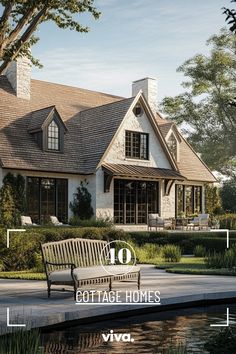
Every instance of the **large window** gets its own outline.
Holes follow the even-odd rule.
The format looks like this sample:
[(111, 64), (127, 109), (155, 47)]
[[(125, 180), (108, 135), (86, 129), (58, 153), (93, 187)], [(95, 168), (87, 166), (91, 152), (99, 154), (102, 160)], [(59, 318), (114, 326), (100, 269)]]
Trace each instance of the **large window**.
[(148, 160), (149, 150), (149, 138), (148, 134), (130, 131), (126, 131), (125, 140), (125, 153), (126, 157), (131, 158)]
[(38, 223), (45, 223), (49, 222), (50, 216), (56, 215), (61, 222), (67, 222), (68, 216), (68, 181), (64, 179), (44, 178), (36, 177), (27, 177), (27, 205), (28, 215), (32, 217), (33, 222)]
[(168, 146), (172, 156), (176, 161), (177, 159), (177, 141), (173, 133), (172, 132), (167, 142)]
[(158, 212), (158, 182), (124, 180), (114, 179), (114, 219), (115, 223), (122, 224), (146, 224), (148, 214)]
[(195, 214), (201, 213), (202, 209), (202, 187), (200, 186), (194, 186), (176, 185), (176, 216), (180, 216), (184, 215), (187, 216)]
[(55, 121), (53, 119), (52, 121), (48, 127), (48, 149), (50, 150), (54, 150), (58, 151), (59, 149), (59, 128)]

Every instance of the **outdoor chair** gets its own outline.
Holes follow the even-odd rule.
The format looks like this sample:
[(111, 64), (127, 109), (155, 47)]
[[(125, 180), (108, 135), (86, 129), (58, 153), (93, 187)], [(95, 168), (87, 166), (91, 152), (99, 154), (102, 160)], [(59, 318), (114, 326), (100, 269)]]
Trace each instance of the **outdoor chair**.
[(164, 219), (160, 217), (158, 213), (154, 214), (149, 214), (148, 217), (148, 230), (151, 230), (151, 228), (155, 227), (157, 231), (157, 228), (164, 228)]
[(29, 216), (21, 216), (21, 225), (24, 226), (38, 226), (37, 224), (33, 223), (31, 217)]
[(198, 217), (194, 217), (194, 219), (188, 224), (188, 228), (189, 227), (194, 229), (196, 227), (200, 230), (204, 228), (209, 228), (209, 214), (199, 214)]
[(50, 216), (50, 220), (53, 225), (56, 226), (70, 226), (68, 224), (64, 224), (58, 220), (59, 219), (55, 216)]

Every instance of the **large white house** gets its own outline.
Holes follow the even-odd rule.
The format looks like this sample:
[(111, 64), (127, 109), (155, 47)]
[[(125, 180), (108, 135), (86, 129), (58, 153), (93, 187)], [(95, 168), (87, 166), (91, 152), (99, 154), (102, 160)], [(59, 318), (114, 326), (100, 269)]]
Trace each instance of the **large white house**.
[(66, 220), (71, 214), (69, 204), (81, 181), (87, 181), (87, 187), (92, 196), (92, 205), (96, 216), (112, 218), (116, 224), (146, 224), (148, 213), (158, 213), (163, 217), (174, 217), (183, 213), (190, 214), (204, 212), (205, 199), (204, 194), (204, 184), (216, 182), (212, 173), (180, 133), (174, 123), (162, 118), (157, 111), (156, 103), (157, 97), (157, 81), (149, 77), (133, 82), (131, 98), (118, 97), (108, 94), (31, 79), (30, 65), (25, 58), (11, 64), (4, 75), (0, 76), (0, 186), (4, 176), (9, 172), (22, 174), (26, 179), (27, 213), (36, 223), (45, 221), (49, 215), (56, 215), (59, 220)]

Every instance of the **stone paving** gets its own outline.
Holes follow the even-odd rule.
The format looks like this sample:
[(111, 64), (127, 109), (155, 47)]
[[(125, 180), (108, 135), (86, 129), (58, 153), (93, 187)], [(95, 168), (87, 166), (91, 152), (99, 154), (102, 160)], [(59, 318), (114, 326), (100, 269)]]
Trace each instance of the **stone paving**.
[[(7, 308), (9, 308), (9, 320), (10, 324), (26, 324), (26, 328), (46, 326), (72, 320), (78, 320), (125, 311), (137, 310), (145, 307), (141, 305), (108, 305), (104, 306), (100, 305), (76, 305), (72, 293), (64, 292), (53, 292), (50, 299), (47, 298), (46, 285), (46, 281), (36, 281), (14, 280), (0, 279), (0, 327), (1, 331), (8, 331), (7, 325)], [(141, 265), (141, 290), (156, 290), (160, 291), (161, 303), (158, 307), (170, 305), (183, 303), (209, 299), (220, 299), (235, 298), (236, 302), (236, 288), (235, 277), (229, 276), (213, 276), (173, 274), (157, 269), (151, 265)], [(126, 283), (114, 283), (114, 290), (138, 290), (135, 284), (124, 282)]]

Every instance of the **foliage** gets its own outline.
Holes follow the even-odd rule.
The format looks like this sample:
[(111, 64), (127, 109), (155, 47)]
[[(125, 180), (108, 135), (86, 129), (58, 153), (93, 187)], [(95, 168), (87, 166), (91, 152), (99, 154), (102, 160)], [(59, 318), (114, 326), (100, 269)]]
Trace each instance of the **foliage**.
[(205, 186), (205, 190), (206, 206), (205, 204), (206, 213), (213, 214), (218, 214), (221, 210), (221, 200), (219, 190), (220, 189), (215, 186), (213, 186), (209, 184), (206, 184)]
[(210, 254), (206, 257), (205, 262), (208, 268), (213, 268), (220, 269), (218, 268), (234, 269), (235, 271), (236, 265), (236, 245), (228, 249), (227, 249), (223, 252), (218, 252), (220, 253), (215, 252)]
[(197, 257), (204, 257), (206, 254), (206, 248), (204, 246), (200, 245), (196, 245), (193, 251), (194, 256)]
[[(231, 26), (230, 29), (231, 31), (236, 34), (236, 10), (234, 9), (229, 9), (224, 7), (224, 12), (222, 13), (226, 14), (226, 22), (229, 22), (227, 23)], [(236, 0), (231, 0), (231, 2), (236, 2)]]
[(0, 209), (2, 210), (1, 215), (1, 223), (7, 227), (20, 224), (20, 215), (22, 215), (25, 209), (26, 204), (25, 195), (25, 180), (23, 176), (19, 174), (15, 176), (11, 173), (8, 173), (3, 180), (3, 185), (1, 189), (0, 202)]
[(229, 180), (224, 182), (221, 190), (221, 196), (223, 209), (227, 212), (229, 212), (236, 213), (236, 176)]
[(204, 346), (207, 351), (211, 354), (223, 354), (221, 353), (227, 354), (231, 354), (235, 352), (236, 344), (236, 334), (235, 327), (227, 327), (223, 329), (222, 329), (217, 333), (215, 333), (209, 338), (208, 339)]
[(41, 353), (40, 346), (41, 343), (40, 334), (38, 330), (35, 329), (30, 331), (20, 330), (15, 332), (9, 333), (11, 334), (0, 335), (0, 354), (23, 354), (27, 353), (34, 354), (39, 354)]
[(81, 220), (78, 216), (74, 216), (72, 217), (71, 217), (69, 222), (72, 226), (91, 227), (112, 227), (113, 225), (112, 221), (108, 218), (101, 218), (103, 217), (97, 218), (93, 217), (90, 219)]
[(218, 216), (218, 217), (220, 224), (220, 228), (224, 229), (235, 230), (236, 230), (236, 213), (234, 214), (225, 214)]
[(140, 247), (141, 246), (138, 246), (134, 245), (134, 249), (136, 254), (136, 256), (138, 263), (147, 263), (145, 264), (156, 263), (158, 259), (159, 260), (160, 260), (160, 256), (161, 248), (157, 245), (151, 243), (147, 243)]
[(211, 169), (215, 169), (224, 174), (234, 175), (236, 168), (236, 144), (235, 146), (236, 134), (235, 107), (231, 104), (236, 94), (236, 82), (235, 78), (236, 62), (236, 36), (229, 31), (224, 29), (217, 35), (213, 35), (206, 43), (212, 47), (209, 55), (197, 54), (182, 65), (176, 70), (182, 73), (189, 79), (182, 84), (185, 92), (175, 97), (167, 97), (162, 101), (161, 108), (164, 113), (178, 124), (184, 123), (184, 132), (188, 134), (188, 139), (196, 151), (200, 153), (202, 158), (208, 165)]
[(176, 344), (172, 343), (168, 345), (168, 347), (162, 351), (162, 354), (186, 354), (188, 353), (186, 344), (181, 342), (179, 342)]
[(161, 254), (163, 259), (167, 262), (179, 262), (181, 258), (181, 251), (180, 247), (172, 244), (166, 244), (168, 245), (164, 245), (161, 249)]
[(1, 224), (5, 226), (7, 228), (9, 228), (14, 225), (15, 221), (15, 205), (13, 197), (13, 192), (11, 186), (8, 184), (4, 184), (6, 185), (3, 185), (0, 191), (0, 220)]
[(93, 5), (94, 0), (70, 0), (66, 1), (62, 0), (51, 0), (43, 1), (39, 0), (21, 1), (23, 0), (9, 1), (1, 0), (0, 3), (2, 7), (2, 16), (0, 16), (0, 61), (2, 61), (0, 68), (0, 75), (10, 62), (19, 56), (27, 56), (31, 61), (33, 65), (41, 66), (38, 60), (34, 58), (31, 54), (30, 48), (39, 40), (34, 34), (42, 22), (53, 21), (60, 29), (70, 29), (79, 32), (88, 32), (89, 28), (79, 23), (78, 16), (82, 13), (89, 12), (96, 20), (100, 14)]
[(88, 182), (85, 182), (85, 183), (81, 181), (80, 185), (77, 189), (77, 193), (75, 193), (73, 202), (70, 203), (70, 207), (74, 215), (78, 218), (82, 220), (86, 220), (91, 219), (91, 218), (94, 214), (93, 207), (92, 209), (91, 203), (91, 199), (92, 201), (91, 195), (88, 190), (86, 186), (88, 185)]

